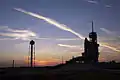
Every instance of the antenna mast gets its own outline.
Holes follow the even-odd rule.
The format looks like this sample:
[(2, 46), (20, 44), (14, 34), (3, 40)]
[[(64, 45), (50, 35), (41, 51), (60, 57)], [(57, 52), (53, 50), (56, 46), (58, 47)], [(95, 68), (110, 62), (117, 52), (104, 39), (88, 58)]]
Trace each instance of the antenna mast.
[(94, 24), (93, 26), (93, 20), (92, 22), (92, 32), (94, 32), (94, 26), (93, 28)]

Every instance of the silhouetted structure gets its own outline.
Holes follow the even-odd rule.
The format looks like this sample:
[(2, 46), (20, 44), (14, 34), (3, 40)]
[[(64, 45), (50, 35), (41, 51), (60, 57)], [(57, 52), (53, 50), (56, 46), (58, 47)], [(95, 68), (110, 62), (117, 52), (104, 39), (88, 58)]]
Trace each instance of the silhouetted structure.
[(31, 51), (30, 64), (32, 68), (33, 66), (33, 59), (34, 61), (34, 66), (35, 64), (35, 43), (32, 39), (30, 42), (31, 47)]
[(74, 62), (77, 63), (97, 63), (98, 61), (99, 53), (98, 49), (99, 45), (97, 42), (97, 34), (98, 33), (94, 32), (93, 23), (92, 21), (92, 32), (89, 33), (89, 41), (86, 37), (84, 41), (84, 53), (83, 51), (82, 56), (79, 56), (75, 58), (73, 58), (69, 61), (66, 62), (70, 63), (68, 62), (72, 63)]
[(62, 58), (62, 65), (64, 61), (63, 60), (63, 55)]
[(15, 65), (15, 61), (13, 60), (12, 66), (14, 69)]

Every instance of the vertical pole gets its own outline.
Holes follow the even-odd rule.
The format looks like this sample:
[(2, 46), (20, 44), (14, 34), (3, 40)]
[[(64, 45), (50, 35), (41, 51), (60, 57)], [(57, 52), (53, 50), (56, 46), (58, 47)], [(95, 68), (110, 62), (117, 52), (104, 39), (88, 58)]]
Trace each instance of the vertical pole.
[(29, 46), (28, 57), (28, 68), (30, 65), (30, 44)]
[(33, 61), (34, 55), (33, 50), (35, 42), (32, 40), (30, 41), (31, 49), (31, 67), (33, 67)]
[(93, 20), (92, 23), (92, 32), (94, 32), (93, 24)]
[(14, 59), (13, 62), (12, 66), (14, 69)]
[(63, 55), (62, 57), (62, 65), (63, 63)]
[(34, 68), (35, 66), (35, 43), (34, 45)]
[(33, 45), (31, 45), (31, 67), (33, 67)]

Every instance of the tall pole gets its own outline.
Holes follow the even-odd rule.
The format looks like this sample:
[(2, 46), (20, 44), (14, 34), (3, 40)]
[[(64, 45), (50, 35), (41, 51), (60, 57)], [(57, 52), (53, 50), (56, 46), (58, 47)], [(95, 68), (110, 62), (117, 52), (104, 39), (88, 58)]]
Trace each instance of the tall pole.
[(31, 45), (31, 67), (33, 67), (33, 45)]
[(92, 32), (94, 32), (93, 24), (93, 20), (92, 23)]
[(35, 43), (34, 46), (34, 54), (33, 52), (34, 56), (34, 68), (35, 66)]
[(14, 64), (14, 59), (13, 62), (12, 66), (14, 69), (15, 62)]
[(31, 55), (30, 50), (30, 44), (29, 46), (28, 57), (28, 68), (30, 65), (30, 53)]
[(31, 67), (33, 67), (33, 47), (35, 43), (32, 39), (30, 42), (31, 48), (31, 61), (30, 64), (31, 62)]

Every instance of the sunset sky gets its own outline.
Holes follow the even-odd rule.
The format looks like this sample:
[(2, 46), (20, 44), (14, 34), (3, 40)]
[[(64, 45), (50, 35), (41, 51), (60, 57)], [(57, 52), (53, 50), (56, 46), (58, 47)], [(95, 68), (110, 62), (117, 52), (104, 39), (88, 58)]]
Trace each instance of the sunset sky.
[(99, 41), (101, 45), (99, 49), (100, 53), (99, 61), (108, 61), (113, 60), (120, 61), (120, 7), (120, 0), (0, 0), (0, 66), (11, 66), (12, 64), (12, 60), (16, 60), (15, 61), (16, 66), (21, 66), (25, 65), (27, 61), (27, 57), (29, 53), (29, 42), (32, 38), (35, 42), (36, 56), (36, 65), (46, 66), (47, 65), (54, 65), (60, 63), (61, 63), (62, 55), (64, 60), (64, 61), (68, 60), (74, 56), (80, 56), (83, 51), (83, 47), (84, 37), (88, 37), (89, 32), (91, 32), (91, 22), (94, 21), (94, 28), (98, 35), (98, 41)]

